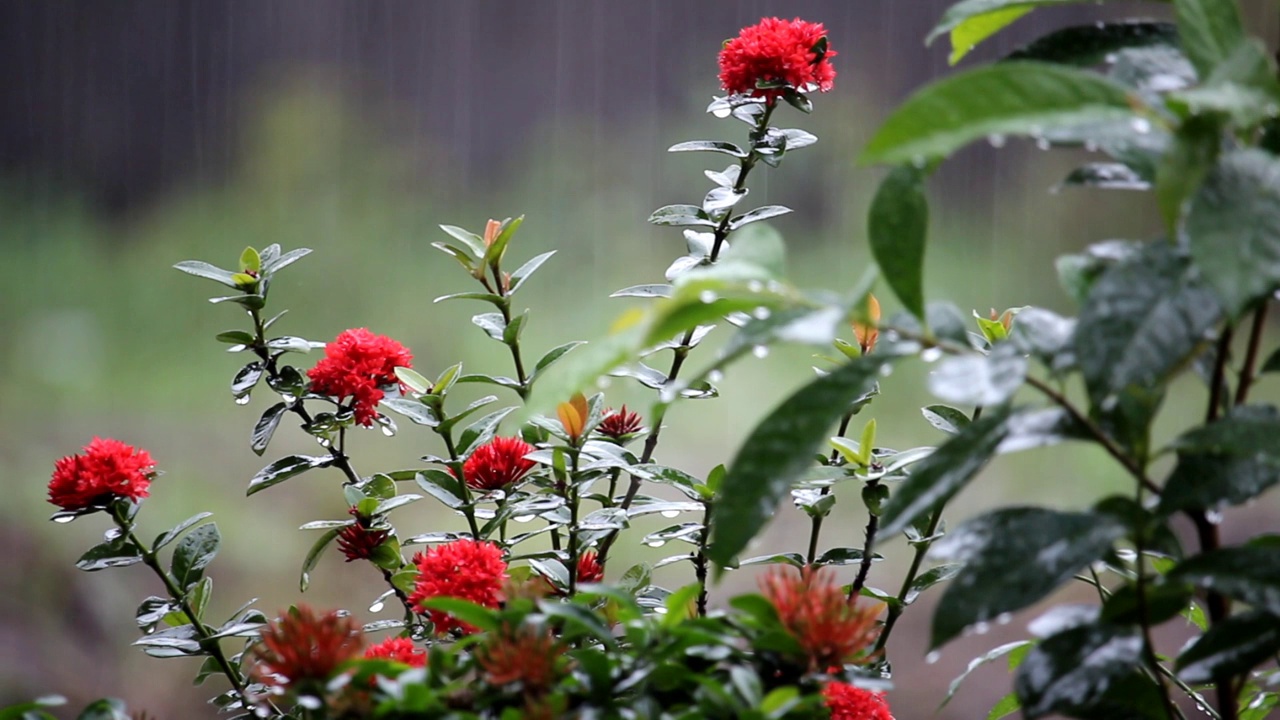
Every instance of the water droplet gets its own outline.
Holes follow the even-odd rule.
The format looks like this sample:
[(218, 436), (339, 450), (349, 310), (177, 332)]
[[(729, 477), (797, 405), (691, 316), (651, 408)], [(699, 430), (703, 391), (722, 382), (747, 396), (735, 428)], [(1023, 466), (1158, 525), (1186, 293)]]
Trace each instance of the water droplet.
[(512, 521), (518, 523), (527, 523), (533, 520), (535, 516), (533, 515), (521, 515), (512, 517)]
[(1114, 53), (1109, 53), (1105, 55), (1104, 59), (1107, 64), (1114, 64), (1118, 59), (1118, 54)]
[(317, 437), (316, 440), (319, 445), (326, 448), (330, 448), (332, 446), (332, 442), (329, 438), (325, 437)]
[(713, 369), (707, 373), (706, 380), (711, 383), (716, 383), (722, 381), (724, 377), (723, 372), (717, 369)]
[(1209, 510), (1205, 512), (1205, 518), (1210, 524), (1217, 525), (1221, 523), (1223, 519), (1223, 514), (1221, 511), (1213, 510)]
[(764, 284), (758, 280), (752, 280), (748, 282), (747, 287), (750, 292), (756, 293), (761, 292), (764, 288)]
[(990, 145), (994, 148), (1002, 148), (1006, 143), (1007, 137), (1002, 134), (990, 134), (987, 139)]
[(601, 376), (603, 377), (598, 378), (596, 384), (599, 389), (607, 389), (611, 385), (612, 379), (606, 376)]
[(387, 425), (382, 425), (380, 429), (384, 436), (391, 437), (395, 435), (395, 430)]
[(759, 320), (765, 320), (769, 318), (771, 314), (771, 310), (763, 305), (754, 309), (751, 315)]
[(1139, 134), (1145, 134), (1151, 131), (1151, 122), (1145, 118), (1135, 118), (1131, 123), (1131, 127), (1133, 131)]
[(662, 403), (669, 404), (675, 401), (678, 396), (678, 388), (671, 385), (666, 385), (659, 392), (659, 401)]
[(710, 290), (704, 290), (699, 293), (699, 299), (701, 303), (708, 304), (715, 302), (717, 299), (716, 293)]
[(234, 401), (236, 405), (240, 405), (242, 406), (248, 404), (250, 401), (250, 396), (246, 394), (246, 395), (237, 396)]
[(664, 546), (667, 541), (659, 539), (646, 542), (645, 544), (650, 547), (657, 548)]
[(666, 510), (659, 512), (661, 516), (668, 519), (672, 519), (677, 517), (681, 514), (679, 510)]
[(292, 394), (282, 393), (280, 395), (282, 401), (287, 404), (293, 404), (298, 398)]
[(654, 608), (654, 612), (657, 614), (664, 615), (668, 612), (667, 608), (662, 606)]
[(1086, 140), (1084, 143), (1084, 147), (1086, 151), (1091, 152), (1096, 152), (1099, 150), (1099, 146), (1097, 142), (1093, 140)]
[(768, 356), (769, 352), (769, 347), (762, 345), (757, 345), (752, 348), (751, 352), (754, 357), (762, 359)]
[(1005, 612), (998, 615), (995, 620), (998, 625), (1008, 625), (1012, 621), (1013, 617), (1012, 613)]
[(922, 155), (917, 155), (912, 158), (911, 162), (914, 167), (918, 169), (922, 169), (926, 166), (927, 162), (926, 158)]
[(921, 360), (927, 363), (935, 362), (941, 358), (943, 354), (942, 349), (935, 347), (931, 347), (923, 350), (920, 355)]
[(60, 515), (53, 518), (54, 523), (65, 524), (70, 523), (76, 519), (76, 516), (72, 515)]
[(374, 613), (378, 613), (383, 609), (385, 605), (382, 600), (378, 600), (372, 604), (369, 608), (369, 612)]
[(935, 650), (930, 652), (926, 655), (925, 660), (926, 664), (936, 664), (940, 658), (940, 652)]
[(1037, 149), (1044, 151), (1050, 149), (1051, 145), (1050, 141), (1044, 137), (1038, 137), (1035, 142)]
[(981, 635), (987, 634), (991, 628), (990, 624), (986, 622), (977, 622), (972, 629), (974, 634)]

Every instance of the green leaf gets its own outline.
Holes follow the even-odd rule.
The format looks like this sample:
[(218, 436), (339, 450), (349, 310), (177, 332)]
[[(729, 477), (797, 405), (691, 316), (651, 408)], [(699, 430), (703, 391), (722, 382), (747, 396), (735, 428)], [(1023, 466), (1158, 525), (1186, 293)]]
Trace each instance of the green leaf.
[(256, 423), (251, 434), (251, 448), (255, 454), (261, 456), (267, 448), (275, 431), (288, 407), (285, 403), (281, 402), (274, 405), (267, 409)]
[(746, 158), (749, 153), (733, 143), (718, 141), (687, 141), (671, 146), (667, 151), (672, 153), (701, 151), (721, 153), (737, 158)]
[(852, 362), (808, 384), (783, 402), (753, 430), (729, 466), (729, 470), (716, 494), (711, 521), (711, 544), (706, 555), (721, 569), (729, 565), (763, 527), (789, 492), (793, 481), (811, 464), (813, 455), (826, 439), (831, 427), (847, 409), (850, 402), (870, 390), (884, 365), (880, 360), (868, 358)]
[(911, 583), (906, 594), (903, 598), (903, 603), (907, 605), (914, 603), (919, 594), (932, 587), (953, 578), (963, 569), (963, 565), (958, 563), (945, 563), (932, 568), (917, 576)]
[(511, 239), (524, 221), (524, 216), (520, 216), (513, 219), (508, 219), (502, 223), (500, 231), (489, 246), (485, 249), (483, 256), (484, 263), (494, 268), (498, 268)]
[(987, 720), (1000, 720), (1008, 716), (1017, 711), (1021, 707), (1017, 697), (1016, 693), (1009, 693), (1000, 699), (990, 710), (987, 716)]
[(678, 204), (665, 206), (654, 211), (648, 219), (649, 223), (662, 226), (696, 226), (715, 227), (717, 224), (699, 206)]
[(451, 597), (433, 597), (421, 601), (419, 606), (426, 610), (436, 610), (447, 614), (458, 620), (485, 631), (494, 632), (499, 629), (499, 621), (495, 611), (463, 599)]
[(249, 345), (255, 341), (255, 336), (245, 331), (233, 330), (217, 334), (215, 339), (219, 342), (236, 345), (240, 344)]
[[(1070, 629), (1046, 639), (1028, 653), (1016, 675), (1014, 685), (1026, 718), (1033, 719), (1055, 712), (1069, 713), (1077, 717), (1099, 701), (1112, 685), (1127, 676), (1141, 660), (1142, 640), (1136, 628), (1101, 625), (1085, 625)], [(1096, 717), (1087, 713), (1084, 717)]]
[(904, 306), (918, 318), (924, 320), (925, 308), (923, 286), (923, 270), (929, 218), (927, 200), (924, 193), (924, 172), (911, 166), (902, 166), (891, 171), (881, 184), (870, 206), (868, 217), (868, 237), (873, 254), (886, 281)]
[(76, 562), (76, 568), (87, 571), (96, 571), (116, 567), (124, 567), (141, 562), (144, 558), (136, 545), (122, 538), (118, 538), (94, 546), (84, 553)]
[(1280, 159), (1259, 150), (1248, 149), (1227, 153), (1209, 174), (1199, 192), (1192, 201), (1186, 221), (1192, 257), (1232, 318), (1280, 287)]
[(258, 383), (264, 372), (262, 364), (258, 361), (254, 361), (241, 368), (234, 377), (230, 386), (232, 394), (237, 398), (247, 395)]
[(1033, 7), (1019, 7), (1015, 6), (971, 17), (953, 28), (950, 33), (952, 50), (948, 57), (949, 64), (954, 65), (979, 44), (1031, 11)]
[[(1062, 5), (1085, 2), (1087, 0), (962, 0), (951, 5), (927, 36), (926, 43), (930, 43), (943, 34), (952, 33), (962, 26), (971, 23), (978, 27), (987, 26), (991, 22), (985, 18), (992, 15), (999, 17), (1006, 16), (1013, 10), (1021, 10), (1020, 15), (1042, 6)], [(1017, 19), (1013, 17), (978, 40), (981, 40)], [(966, 34), (971, 31), (962, 31)]]
[(1010, 54), (1006, 60), (1039, 61), (1088, 68), (1104, 62), (1108, 55), (1119, 51), (1145, 47), (1158, 46), (1176, 48), (1178, 43), (1177, 30), (1173, 23), (1133, 20), (1106, 22), (1064, 28), (1048, 34)]
[(201, 261), (184, 261), (176, 264), (172, 267), (185, 273), (199, 277), (212, 280), (233, 289), (240, 289), (240, 285), (233, 279), (234, 273)]
[(309, 586), (311, 573), (323, 553), (338, 536), (341, 528), (332, 528), (325, 531), (313, 544), (305, 556), (301, 569), (299, 586), (300, 592), (305, 592)]
[(1205, 118), (1191, 118), (1178, 129), (1168, 150), (1161, 156), (1157, 165), (1155, 191), (1157, 202), (1168, 231), (1174, 233), (1180, 224), (1186, 202), (1197, 190), (1216, 161), (1221, 143), (1221, 127), (1216, 120)]
[(39, 709), (64, 705), (67, 701), (65, 697), (54, 695), (49, 695), (37, 698), (33, 701), (10, 706), (0, 709), (0, 720), (57, 720), (54, 716)]
[(123, 701), (115, 699), (101, 699), (90, 704), (77, 716), (77, 720), (130, 720), (130, 716)]
[(508, 291), (508, 296), (514, 295), (537, 269), (554, 255), (557, 251), (548, 251), (532, 258), (519, 268), (511, 273), (511, 286)]
[(962, 562), (964, 566), (947, 587), (934, 615), (931, 646), (938, 647), (959, 635), (965, 628), (1026, 607), (1051, 593), (1083, 567), (1105, 555), (1115, 541), (1126, 534), (1126, 525), (1109, 516), (1091, 513), (1064, 513), (1041, 508), (1024, 507), (998, 510), (968, 521), (942, 539), (934, 546), (933, 557)]
[(1237, 4), (1234, 0), (1173, 0), (1175, 15), (1180, 36), (1182, 48), (1195, 66), (1201, 77), (1208, 77), (1217, 66), (1229, 57), (1244, 40), (1245, 36)]
[(290, 455), (273, 462), (258, 472), (250, 481), (246, 495), (252, 495), (314, 468), (326, 467), (332, 464), (333, 456), (314, 456)]
[[(946, 694), (939, 707), (939, 711), (948, 704), (965, 680), (979, 667), (989, 662), (1003, 657), (1016, 649), (1032, 645), (1030, 641), (1023, 640), (1007, 643), (992, 649), (981, 655), (970, 660), (965, 670), (958, 676), (951, 681)], [(1014, 695), (1014, 709), (1018, 706)]]
[(735, 231), (748, 224), (788, 214), (794, 212), (788, 207), (777, 205), (770, 205), (754, 209), (736, 217), (732, 218), (728, 226), (728, 231)]
[(482, 238), (478, 235), (459, 227), (450, 225), (439, 225), (440, 229), (454, 238), (462, 242), (469, 251), (472, 258), (479, 260), (485, 256), (486, 249)]
[(1155, 241), (1138, 254), (1111, 266), (1092, 286), (1078, 321), (1075, 336), (1076, 356), (1094, 405), (1108, 405), (1116, 394), (1132, 385), (1150, 387), (1160, 385), (1199, 348), (1206, 334), (1220, 318), (1219, 306), (1211, 292), (1196, 280), (1185, 258), (1164, 241)]
[(1061, 187), (1083, 186), (1101, 189), (1146, 191), (1151, 188), (1150, 182), (1132, 168), (1122, 163), (1088, 163), (1073, 170), (1061, 183)]
[(587, 608), (575, 603), (550, 600), (543, 600), (538, 603), (539, 610), (548, 617), (559, 618), (565, 621), (567, 626), (571, 626), (577, 630), (574, 634), (584, 633), (603, 644), (606, 648), (617, 649), (617, 644), (612, 632), (597, 615)]
[(1231, 616), (1216, 624), (1194, 643), (1180, 654), (1177, 660), (1178, 675), (1186, 682), (1193, 684), (1204, 684), (1222, 681), (1242, 675), (1280, 651), (1280, 617), (1266, 611), (1254, 610)]
[(944, 405), (931, 405), (924, 407), (921, 411), (927, 421), (935, 428), (949, 434), (957, 434), (965, 427), (970, 424), (970, 418), (958, 409)]
[(911, 163), (917, 165), (946, 156), (974, 140), (988, 136), (1014, 134), (1039, 135), (1047, 131), (1134, 118), (1129, 92), (1122, 86), (1087, 72), (1028, 62), (1009, 62), (961, 73), (928, 86), (904, 102), (877, 131), (859, 158), (860, 163)]
[(1027, 358), (1012, 343), (1000, 343), (988, 355), (974, 354), (949, 357), (940, 362), (928, 378), (929, 389), (938, 398), (951, 403), (992, 407), (1004, 403), (1021, 387), (1026, 377), (1028, 366)]
[(584, 341), (572, 341), (558, 346), (549, 351), (538, 360), (532, 373), (531, 378), (536, 377), (558, 360), (566, 354), (581, 345), (586, 344)]
[(1238, 407), (1226, 417), (1208, 425), (1193, 429), (1175, 441), (1174, 446), (1179, 452), (1179, 462), (1161, 494), (1159, 510), (1165, 515), (1189, 508), (1203, 508), (1216, 509), (1224, 504), (1234, 505), (1249, 501), (1280, 481), (1280, 450), (1275, 439), (1280, 438), (1280, 414), (1270, 407)]
[(920, 517), (951, 498), (978, 472), (995, 453), (998, 446), (1007, 434), (1008, 410), (996, 409), (987, 413), (978, 421), (970, 423), (926, 458), (915, 465), (907, 479), (897, 487), (881, 514), (879, 540), (883, 541), (891, 538)]
[(204, 570), (215, 557), (221, 542), (220, 534), (215, 523), (208, 523), (195, 528), (181, 540), (175, 548), (171, 562), (171, 572), (179, 587), (185, 589), (200, 579)]
[(1184, 560), (1168, 573), (1167, 578), (1170, 582), (1184, 582), (1228, 596), (1280, 616), (1280, 552), (1266, 546), (1242, 546), (1207, 552)]
[(163, 548), (176, 539), (187, 529), (204, 519), (213, 515), (209, 512), (202, 512), (188, 518), (176, 526), (158, 535), (152, 546), (152, 551), (156, 552)]
[(1277, 348), (1261, 365), (1258, 373), (1280, 373), (1280, 348)]

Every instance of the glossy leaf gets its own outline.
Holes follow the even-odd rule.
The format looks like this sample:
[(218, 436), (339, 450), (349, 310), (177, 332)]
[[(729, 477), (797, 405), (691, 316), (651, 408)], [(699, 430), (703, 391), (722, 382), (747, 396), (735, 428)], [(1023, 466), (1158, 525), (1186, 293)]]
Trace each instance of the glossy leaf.
[(179, 587), (185, 589), (200, 579), (204, 569), (216, 556), (221, 540), (220, 534), (215, 523), (207, 523), (196, 528), (186, 535), (175, 548), (171, 562), (171, 572)]
[(947, 156), (972, 141), (992, 135), (1036, 135), (1052, 130), (1113, 121), (1128, 121), (1134, 117), (1126, 88), (1087, 72), (1027, 62), (1009, 62), (961, 73), (928, 86), (904, 102), (877, 131), (862, 153), (860, 163), (922, 163)]
[(1024, 507), (998, 510), (969, 521), (952, 531), (934, 546), (933, 557), (957, 561), (964, 565), (947, 587), (934, 616), (931, 645), (937, 647), (947, 642), (972, 625), (993, 620), (1002, 614), (1019, 610), (1041, 599), (1069, 580), (1084, 566), (1104, 556), (1127, 530), (1124, 524), (1109, 516), (1089, 513), (1064, 513), (1041, 508)]
[(1207, 178), (1191, 204), (1186, 221), (1186, 229), (1195, 263), (1222, 302), (1228, 314), (1235, 317), (1253, 303), (1265, 297), (1280, 286), (1280, 158), (1259, 150), (1240, 150), (1225, 155)]
[(1200, 554), (1184, 560), (1168, 573), (1167, 578), (1170, 582), (1184, 582), (1234, 598), (1275, 615), (1280, 615), (1280, 551), (1263, 545), (1248, 545), (1217, 550)]
[(1177, 660), (1178, 675), (1186, 682), (1194, 684), (1218, 682), (1242, 675), (1280, 652), (1280, 617), (1270, 612), (1253, 610), (1228, 617), (1216, 624), (1180, 654)]
[(721, 153), (737, 158), (746, 158), (749, 153), (733, 143), (721, 141), (687, 141), (672, 146), (667, 150), (672, 153), (701, 151)]
[(267, 409), (255, 424), (251, 436), (251, 448), (255, 454), (261, 456), (265, 451), (287, 408), (286, 404), (282, 402), (274, 405)]
[(1083, 625), (1049, 637), (1029, 652), (1016, 673), (1014, 685), (1026, 718), (1035, 719), (1054, 712), (1068, 713), (1077, 716), (1101, 700), (1110, 687), (1130, 674), (1140, 661), (1142, 650), (1142, 639), (1136, 629), (1106, 625)]
[(234, 273), (201, 261), (184, 261), (176, 264), (172, 267), (183, 272), (194, 276), (212, 280), (233, 289), (240, 289), (239, 285), (233, 278)]
[(1130, 167), (1121, 163), (1088, 163), (1072, 171), (1062, 182), (1062, 186), (1083, 186), (1103, 189), (1144, 191), (1151, 189), (1151, 183)]
[(986, 463), (994, 454), (997, 447), (1006, 434), (1007, 411), (995, 410), (988, 412), (979, 420), (968, 425), (914, 467), (907, 479), (895, 488), (893, 494), (881, 513), (879, 541), (888, 540), (940, 504), (944, 503), (963, 487)]
[(1177, 24), (1183, 49), (1196, 67), (1202, 77), (1206, 77), (1244, 41), (1244, 33), (1237, 3), (1232, 0), (1173, 0)]
[(908, 310), (923, 320), (925, 311), (923, 284), (923, 270), (929, 219), (928, 204), (924, 192), (924, 172), (911, 166), (896, 167), (884, 180), (872, 201), (868, 216), (868, 239), (874, 256), (884, 278), (898, 298)]
[(290, 455), (275, 461), (258, 472), (250, 481), (246, 495), (251, 495), (278, 484), (299, 474), (315, 468), (326, 467), (333, 462), (332, 456), (314, 456)]
[(979, 667), (994, 660), (1004, 657), (1015, 650), (1032, 645), (1030, 641), (1021, 640), (1004, 644), (990, 650), (985, 653), (970, 660), (965, 670), (958, 676), (951, 681), (946, 694), (938, 709), (945, 707), (971, 673)]
[(158, 551), (175, 540), (186, 530), (205, 518), (209, 517), (213, 514), (209, 512), (202, 512), (188, 518), (174, 527), (158, 535), (152, 546), (152, 551)]
[(1280, 481), (1280, 414), (1269, 408), (1242, 407), (1234, 409), (1230, 415), (1211, 424), (1194, 429), (1175, 441), (1174, 446), (1179, 452), (1179, 461), (1161, 494), (1160, 511), (1167, 514), (1190, 508), (1216, 509), (1222, 505), (1235, 505), (1249, 501)]
[(707, 555), (719, 568), (724, 568), (742, 551), (773, 515), (790, 490), (792, 482), (809, 466), (812, 458), (850, 402), (870, 389), (879, 375), (882, 362), (869, 358), (850, 363), (800, 389), (769, 414), (751, 433), (729, 466), (729, 470), (717, 492), (712, 517), (711, 543)]
[(129, 566), (141, 562), (143, 557), (136, 545), (121, 538), (101, 543), (89, 549), (75, 563), (77, 568), (87, 571), (96, 571), (109, 568)]
[(305, 592), (309, 586), (311, 573), (323, 553), (338, 536), (341, 528), (332, 528), (325, 531), (313, 544), (305, 556), (301, 568), (299, 586), (300, 592)]
[(251, 391), (263, 375), (264, 369), (260, 362), (254, 361), (244, 366), (234, 377), (231, 384), (231, 391), (234, 396), (239, 397), (244, 395)]
[(949, 434), (955, 434), (959, 432), (970, 423), (970, 418), (958, 409), (944, 405), (930, 405), (921, 410), (926, 420), (935, 428)]
[(728, 228), (731, 231), (735, 231), (749, 224), (788, 214), (793, 211), (788, 207), (777, 205), (770, 205), (757, 208), (735, 217), (731, 218)]
[(532, 258), (516, 270), (511, 273), (511, 286), (507, 295), (515, 294), (536, 270), (554, 255), (557, 251), (548, 251)]
[(1063, 28), (1042, 37), (1009, 55), (1006, 60), (1032, 60), (1088, 68), (1104, 62), (1109, 54), (1135, 48), (1155, 46), (1178, 47), (1177, 29), (1172, 23), (1136, 20), (1117, 22), (1107, 22)]
[(947, 402), (966, 405), (995, 406), (1006, 402), (1022, 385), (1027, 373), (1028, 365), (1026, 358), (1010, 343), (1002, 343), (987, 355), (974, 354), (946, 358), (938, 364), (930, 374), (928, 384), (930, 391), (939, 398)]

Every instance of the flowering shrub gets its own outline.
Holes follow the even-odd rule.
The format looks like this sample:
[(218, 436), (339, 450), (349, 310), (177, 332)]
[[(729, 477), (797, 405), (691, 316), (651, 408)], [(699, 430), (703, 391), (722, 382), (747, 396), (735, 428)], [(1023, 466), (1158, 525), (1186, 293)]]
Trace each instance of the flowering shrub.
[[(293, 606), (272, 620), (249, 604), (221, 622), (206, 614), (220, 531), (202, 512), (144, 543), (139, 518), (157, 464), (146, 451), (101, 438), (57, 464), (48, 488), (60, 522), (101, 512), (115, 527), (76, 563), (87, 571), (144, 564), (163, 582), (167, 596), (146, 598), (138, 609), (139, 645), (153, 657), (201, 657), (196, 681), (219, 675), (226, 687), (212, 702), (237, 718), (492, 718), (537, 717), (889, 719), (893, 688), (887, 642), (908, 607), (936, 585), (947, 583), (932, 621), (932, 648), (1038, 602), (1071, 580), (1092, 585), (1099, 604), (1051, 610), (1032, 639), (997, 647), (970, 666), (1009, 655), (1014, 691), (996, 702), (990, 717), (1180, 718), (1179, 695), (1222, 720), (1260, 719), (1280, 702), (1267, 660), (1280, 651), (1280, 559), (1274, 535), (1223, 548), (1214, 516), (1280, 483), (1280, 411), (1249, 398), (1262, 373), (1280, 369), (1280, 352), (1262, 361), (1266, 311), (1280, 284), (1280, 85), (1273, 62), (1244, 32), (1232, 1), (1174, 0), (1178, 24), (1134, 20), (1062, 29), (1017, 52), (1010, 61), (961, 73), (921, 90), (888, 118), (863, 151), (862, 162), (893, 164), (871, 205), (867, 231), (879, 268), (840, 292), (803, 292), (782, 276), (782, 240), (759, 222), (791, 212), (774, 204), (739, 212), (751, 173), (817, 141), (808, 131), (771, 125), (789, 106), (810, 113), (810, 93), (833, 89), (833, 51), (820, 24), (767, 18), (726, 43), (720, 55), (721, 96), (708, 112), (747, 124), (747, 143), (693, 140), (670, 148), (730, 157), (701, 203), (663, 206), (649, 222), (681, 229), (687, 248), (659, 282), (614, 292), (648, 302), (619, 318), (606, 338), (557, 346), (532, 363), (520, 341), (530, 317), (513, 299), (553, 253), (507, 264), (522, 218), (489, 222), (481, 235), (448, 225), (436, 247), (457, 261), (479, 287), (439, 298), (488, 304), (472, 321), (511, 357), (512, 376), (466, 373), (460, 364), (426, 375), (399, 342), (356, 328), (325, 344), (273, 333), (282, 313), (265, 318), (273, 278), (310, 251), (246, 248), (235, 271), (192, 260), (177, 268), (228, 287), (250, 326), (217, 336), (248, 359), (231, 381), (235, 402), (275, 393), (251, 430), (250, 449), (262, 456), (287, 417), (322, 450), (273, 460), (247, 483), (251, 496), (317, 468), (337, 469), (348, 516), (304, 524), (319, 536), (302, 564), (301, 591), (329, 546), (373, 569), (398, 617), (359, 622), (349, 613)], [(1165, 226), (1155, 240), (1102, 243), (1058, 261), (1063, 286), (1082, 306), (1076, 319), (1029, 307), (967, 321), (952, 304), (925, 301), (922, 267), (927, 243), (927, 177), (948, 155), (980, 137), (1002, 146), (1007, 135), (1029, 135), (1042, 147), (1079, 146), (1107, 157), (1073, 172), (1067, 184), (1151, 189)], [(712, 399), (733, 363), (779, 342), (805, 342), (826, 352), (815, 378), (768, 413), (731, 458), (701, 478), (658, 461), (667, 412), (675, 403)], [(1000, 455), (1068, 441), (1100, 447), (1132, 482), (1132, 493), (1103, 497), (1082, 512), (1029, 506), (996, 508), (946, 532), (941, 518), (949, 500)], [(853, 422), (879, 399), (878, 379), (913, 357), (934, 365), (928, 386), (942, 401), (922, 413), (945, 436), (938, 447), (893, 449), (874, 420)], [(438, 438), (445, 454), (425, 456), (423, 468), (360, 473), (345, 440), (360, 427), (399, 433), (390, 412)], [(688, 565), (691, 583), (670, 590), (654, 584), (649, 565), (618, 568), (610, 553), (637, 516), (686, 517), (641, 539), (684, 548), (657, 565)], [(964, 0), (949, 9), (933, 34), (950, 34), (955, 59), (1038, 4), (1011, 0)], [(1161, 449), (1150, 432), (1167, 389), (1192, 367), (1208, 389), (1207, 415)], [(752, 540), (786, 498), (808, 516), (806, 546), (749, 556)], [(897, 593), (867, 584), (876, 545), (904, 533), (913, 552)], [(634, 379), (657, 394), (646, 411), (610, 410), (597, 382), (608, 375)], [(406, 506), (430, 497), (458, 516), (466, 530), (409, 533)], [(716, 576), (752, 565), (768, 565), (760, 590), (712, 604), (707, 591)], [(865, 527), (852, 546), (824, 544), (822, 529), (837, 507)], [(1186, 621), (1197, 636), (1180, 650), (1155, 647), (1153, 626)], [(520, 404), (502, 407), (494, 394), (459, 408), (451, 393), (460, 383), (492, 387)], [(879, 276), (905, 309), (885, 318), (871, 288)], [(122, 703), (102, 700), (81, 717), (125, 717)], [(289, 364), (297, 354), (324, 347), (324, 356), (307, 371)], [(7, 717), (48, 717), (40, 701), (8, 711)], [(1195, 527), (1195, 538), (1179, 537), (1172, 522), (1181, 515)], [(715, 329), (729, 336), (715, 352), (699, 347)]]

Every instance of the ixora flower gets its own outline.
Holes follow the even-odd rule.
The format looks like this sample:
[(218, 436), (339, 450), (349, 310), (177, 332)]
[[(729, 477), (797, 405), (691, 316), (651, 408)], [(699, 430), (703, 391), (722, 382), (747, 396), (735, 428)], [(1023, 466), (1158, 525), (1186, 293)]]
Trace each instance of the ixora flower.
[(402, 637), (393, 637), (369, 647), (365, 650), (363, 657), (367, 659), (385, 659), (401, 663), (413, 667), (424, 667), (427, 659), (426, 651), (416, 646), (411, 639)]
[(619, 410), (607, 410), (603, 419), (595, 429), (601, 434), (617, 442), (625, 440), (642, 429), (642, 420), (638, 414), (628, 410), (624, 404)]
[(439, 610), (427, 610), (420, 604), (426, 600), (439, 597), (451, 597), (463, 599), (485, 607), (497, 608), (504, 598), (503, 588), (507, 578), (507, 564), (503, 561), (501, 549), (495, 543), (461, 539), (434, 547), (414, 558), (418, 571), (415, 587), (409, 598), (411, 604), (428, 615), (440, 635), (457, 628), (465, 634), (475, 633), (478, 629)]
[(331, 678), (340, 665), (360, 655), (363, 644), (362, 633), (353, 619), (333, 611), (319, 615), (307, 606), (297, 606), (270, 623), (262, 632), (260, 640), (253, 650), (257, 663), (253, 671), (255, 679), (266, 684), (296, 690), (301, 684), (325, 682)]
[(344, 554), (347, 562), (362, 559), (369, 559), (377, 549), (389, 537), (390, 529), (372, 529), (368, 527), (369, 518), (363, 517), (359, 515), (357, 508), (353, 507), (348, 512), (357, 518), (355, 523), (342, 527), (338, 534), (337, 539), (339, 550)]
[(402, 344), (388, 337), (375, 334), (364, 328), (345, 330), (325, 346), (325, 356), (307, 374), (311, 381), (311, 391), (330, 396), (341, 401), (351, 397), (356, 422), (366, 427), (371, 427), (377, 414), (376, 407), (384, 396), (383, 386), (395, 384), (398, 380), (394, 372), (396, 367), (411, 367), (412, 355)]
[(504, 685), (519, 682), (528, 694), (538, 694), (549, 688), (558, 676), (559, 662), (564, 650), (546, 628), (537, 629), (527, 626), (522, 626), (515, 630), (505, 626), (500, 632), (490, 634), (485, 642), (477, 651), (475, 657), (485, 674), (485, 678), (491, 685)]
[(580, 556), (577, 565), (577, 583), (581, 584), (588, 583), (597, 583), (602, 581), (604, 577), (604, 567), (599, 563), (597, 553), (593, 551), (587, 551)]
[(155, 463), (148, 451), (135, 448), (120, 441), (95, 437), (80, 454), (64, 457), (56, 461), (54, 471), (48, 487), (49, 502), (67, 511), (81, 510), (99, 504), (105, 504), (122, 497), (135, 501), (148, 497), (151, 479), (154, 474)]
[(883, 693), (868, 690), (844, 683), (833, 682), (824, 687), (823, 694), (826, 706), (830, 710), (832, 720), (893, 720), (892, 714)]
[(719, 55), (720, 79), (723, 89), (728, 93), (761, 97), (772, 104), (788, 87), (801, 92), (816, 89), (826, 93), (832, 88), (836, 72), (830, 61), (837, 53), (826, 47), (826, 31), (823, 24), (806, 22), (799, 19), (788, 21), (776, 18), (763, 18), (758, 24), (741, 29), (739, 36), (726, 42)]
[(516, 437), (507, 438), (497, 437), (474, 451), (464, 464), (463, 469), (464, 479), (468, 486), (478, 490), (488, 491), (505, 488), (519, 480), (536, 464), (532, 461), (525, 459), (525, 455), (536, 450), (533, 446)]
[(829, 572), (807, 566), (798, 575), (782, 569), (775, 569), (764, 576), (761, 582), (762, 592), (777, 611), (781, 623), (803, 649), (809, 659), (810, 669), (823, 669), (842, 664), (870, 647), (877, 637), (876, 618), (882, 609), (881, 605), (858, 606), (848, 600)]

